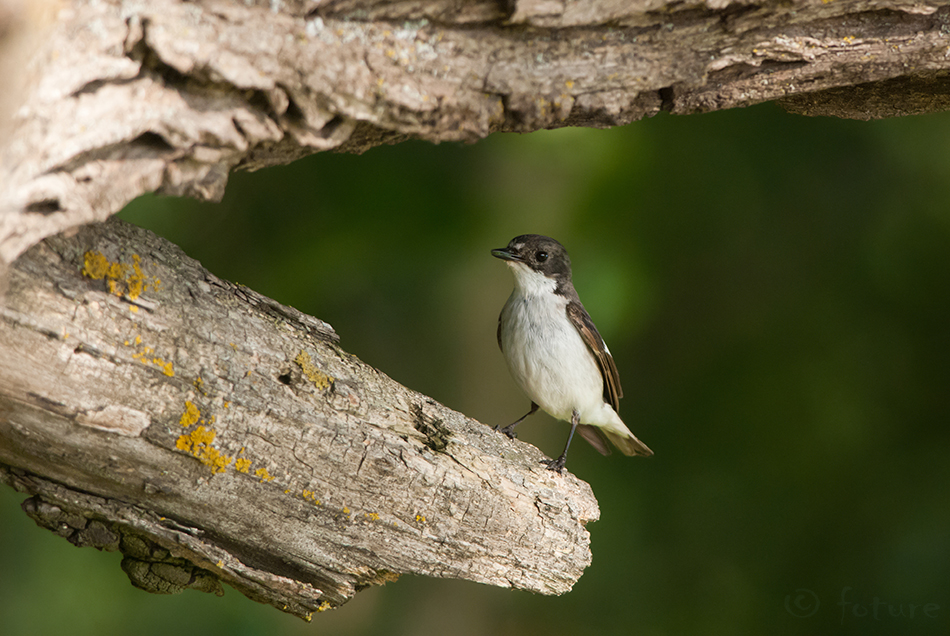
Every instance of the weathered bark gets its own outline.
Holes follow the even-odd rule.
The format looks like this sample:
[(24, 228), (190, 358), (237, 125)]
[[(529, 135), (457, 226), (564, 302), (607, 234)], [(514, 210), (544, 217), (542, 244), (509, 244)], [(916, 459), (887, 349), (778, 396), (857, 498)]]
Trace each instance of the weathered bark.
[(169, 243), (137, 227), (114, 220), (82, 228), (73, 237), (54, 236), (31, 248), (10, 267), (9, 287), (0, 315), (0, 479), (33, 496), (23, 506), (36, 521), (77, 544), (124, 552), (123, 567), (137, 586), (166, 594), (190, 587), (219, 592), (222, 580), (253, 598), (301, 616), (342, 604), (361, 588), (410, 573), (457, 578), (551, 594), (567, 592), (591, 560), (586, 524), (600, 515), (589, 486), (569, 474), (557, 475), (541, 466), (541, 454), (404, 387), (341, 350), (330, 326), (244, 288), (215, 278)]
[(665, 109), (675, 113), (701, 112), (780, 100), (796, 112), (866, 118), (946, 109), (946, 73), (950, 66), (950, 7), (933, 0), (700, 0), (690, 3), (668, 0), (405, 0), (401, 1), (361, 0), (32, 0), (61, 7), (29, 65), (19, 65), (29, 85), (3, 153), (0, 261), (9, 262), (43, 237), (110, 216), (135, 196), (151, 191), (213, 199), (221, 197), (230, 170), (279, 164), (321, 150), (356, 151), (414, 136), (434, 141), (480, 139), (494, 131), (526, 131), (563, 126), (622, 125)]

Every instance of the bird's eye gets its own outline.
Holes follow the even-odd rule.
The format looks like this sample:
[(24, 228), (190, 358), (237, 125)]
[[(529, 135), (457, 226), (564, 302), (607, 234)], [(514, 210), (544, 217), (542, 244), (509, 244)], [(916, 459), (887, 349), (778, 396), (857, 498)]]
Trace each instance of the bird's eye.
[(547, 252), (543, 251), (540, 251), (536, 253), (536, 258), (538, 262), (545, 262), (548, 258), (549, 256)]

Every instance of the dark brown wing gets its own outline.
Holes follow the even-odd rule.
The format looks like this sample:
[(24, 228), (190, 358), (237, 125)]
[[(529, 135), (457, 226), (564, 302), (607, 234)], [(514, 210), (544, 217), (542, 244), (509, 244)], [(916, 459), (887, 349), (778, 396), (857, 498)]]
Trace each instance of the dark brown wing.
[(604, 398), (619, 415), (619, 400), (623, 395), (618, 372), (614, 361), (590, 317), (579, 301), (570, 301), (567, 306), (567, 315), (594, 355), (600, 369), (604, 382)]
[(503, 353), (502, 338), (502, 327), (501, 314), (499, 314), (497, 329), (496, 333), (496, 337), (499, 348)]

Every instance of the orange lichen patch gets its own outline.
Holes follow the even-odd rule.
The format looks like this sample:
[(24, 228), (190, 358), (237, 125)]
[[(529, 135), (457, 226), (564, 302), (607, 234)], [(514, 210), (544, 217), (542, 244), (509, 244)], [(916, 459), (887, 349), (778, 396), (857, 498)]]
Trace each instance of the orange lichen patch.
[(153, 358), (152, 362), (161, 368), (163, 374), (170, 377), (174, 377), (173, 363), (170, 361), (166, 362), (160, 358)]
[(115, 279), (119, 279), (124, 277), (127, 266), (120, 263), (114, 263), (109, 261), (101, 252), (95, 251), (87, 251), (84, 255), (84, 262), (82, 274), (95, 280), (100, 280), (104, 278)]
[(364, 517), (367, 519), (371, 521), (375, 521), (379, 519), (379, 517), (378, 513), (364, 513)]
[(317, 497), (315, 492), (306, 489), (302, 491), (302, 497), (306, 500), (310, 501), (315, 505), (321, 505), (321, 501)]
[(133, 272), (126, 281), (128, 285), (128, 294), (130, 299), (134, 300), (140, 296), (145, 290), (147, 286), (146, 279), (142, 272), (140, 265), (142, 259), (136, 254), (132, 254), (133, 264)]
[(184, 452), (188, 452), (210, 467), (213, 473), (217, 474), (225, 471), (227, 467), (232, 462), (233, 458), (222, 454), (211, 445), (216, 437), (215, 429), (207, 429), (203, 426), (199, 426), (190, 433), (181, 435), (176, 442), (176, 447)]
[(185, 404), (186, 408), (180, 419), (180, 424), (184, 427), (188, 427), (198, 422), (200, 418), (200, 410), (191, 402), (186, 400)]
[(183, 433), (176, 441), (176, 449), (186, 452), (190, 452), (192, 447), (193, 443), (189, 435)]
[(242, 473), (247, 473), (253, 461), (245, 458), (239, 458), (234, 461), (235, 466), (235, 470)]
[(267, 481), (271, 481), (275, 479), (275, 477), (269, 474), (266, 468), (262, 467), (255, 471), (255, 475), (260, 478), (261, 483)]
[(210, 446), (205, 446), (202, 450), (196, 457), (211, 468), (213, 473), (217, 474), (225, 471), (233, 460), (233, 458), (223, 455), (216, 449)]
[(126, 295), (129, 300), (135, 300), (150, 287), (157, 290), (161, 283), (157, 278), (149, 278), (143, 272), (141, 266), (141, 257), (133, 253), (131, 266), (127, 264), (111, 261), (100, 252), (96, 251), (87, 251), (84, 255), (82, 274), (95, 280), (105, 279), (110, 293), (120, 296)]
[(214, 440), (216, 436), (214, 429), (207, 429), (203, 426), (199, 426), (190, 433), (187, 433), (180, 436), (176, 444), (179, 449), (189, 452), (194, 452), (196, 447), (210, 445)]
[[(150, 347), (144, 347), (141, 351), (133, 354), (132, 358), (141, 362), (146, 365), (153, 364), (159, 367), (163, 374), (170, 377), (174, 377), (173, 362), (164, 360), (163, 358), (153, 356), (155, 350)], [(137, 345), (141, 343), (141, 338), (136, 335), (135, 344)], [(129, 345), (129, 341), (125, 341), (125, 345)]]

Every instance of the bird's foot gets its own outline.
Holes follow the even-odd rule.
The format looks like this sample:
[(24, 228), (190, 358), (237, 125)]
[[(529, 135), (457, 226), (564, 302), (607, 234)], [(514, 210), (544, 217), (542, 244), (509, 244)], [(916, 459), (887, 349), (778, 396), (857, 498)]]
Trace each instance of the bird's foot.
[(562, 456), (558, 458), (550, 460), (541, 460), (540, 463), (545, 464), (548, 469), (553, 471), (559, 474), (562, 474), (566, 461), (566, 457)]
[(496, 425), (493, 430), (500, 432), (506, 435), (509, 439), (513, 440), (517, 438), (517, 433), (513, 430), (514, 424), (503, 427), (500, 425)]

